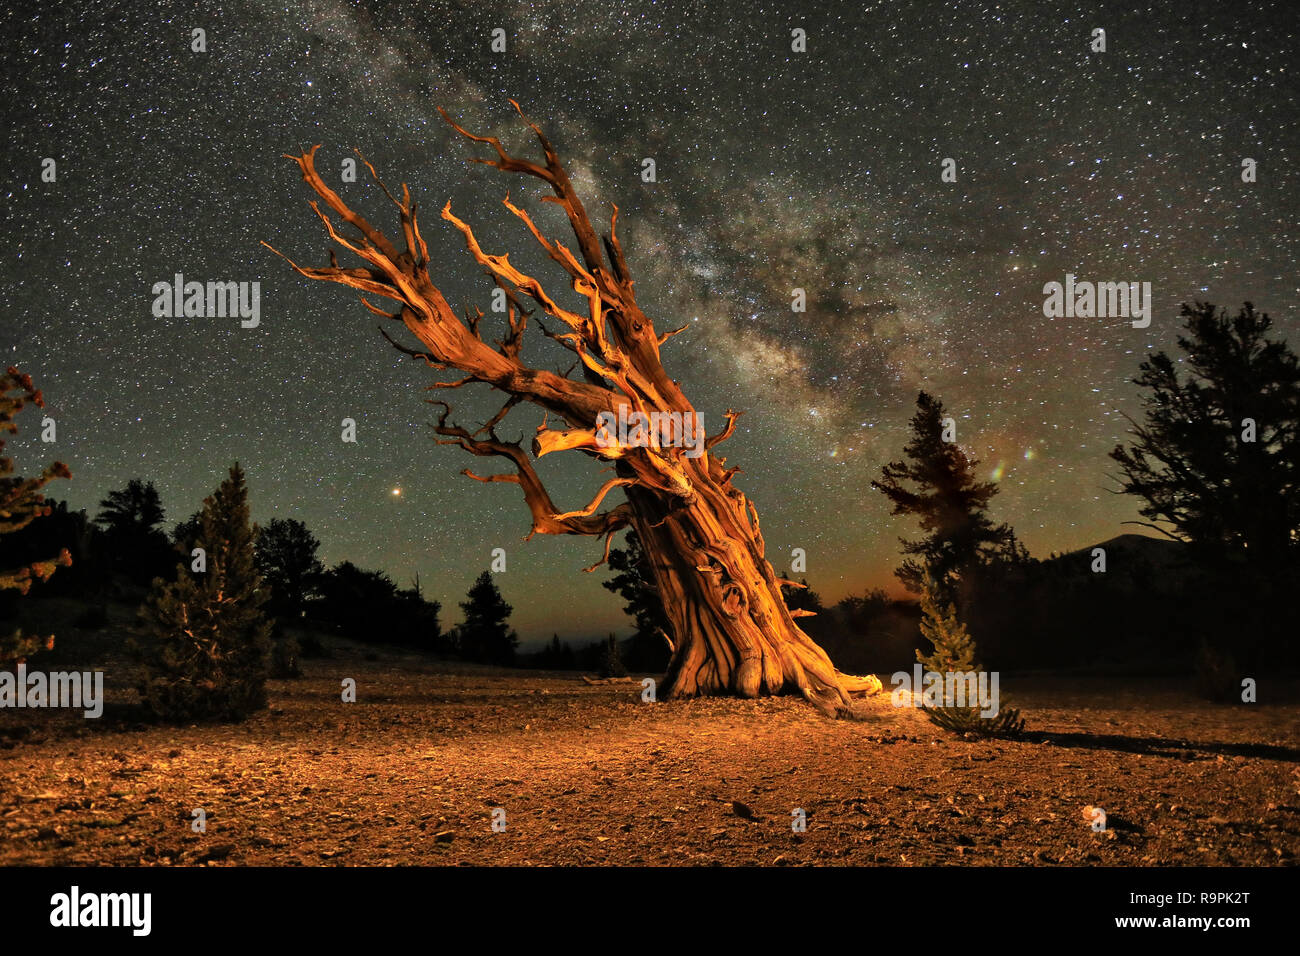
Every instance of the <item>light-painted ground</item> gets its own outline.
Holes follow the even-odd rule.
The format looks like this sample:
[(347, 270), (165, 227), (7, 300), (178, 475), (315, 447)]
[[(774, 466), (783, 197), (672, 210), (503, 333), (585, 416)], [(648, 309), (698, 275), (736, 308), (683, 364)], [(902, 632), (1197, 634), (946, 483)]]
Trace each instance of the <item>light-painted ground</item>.
[[(125, 723), (116, 707), (99, 722), (48, 712), (0, 713), (0, 864), (216, 865), (591, 864), (1296, 864), (1300, 841), (1300, 705), (1225, 706), (1199, 702), (1178, 682), (1030, 679), (1003, 684), (1028, 717), (1030, 736), (1020, 741), (959, 741), (934, 728), (917, 712), (894, 709), (883, 696), (862, 722), (830, 721), (796, 699), (641, 703), (639, 685), (586, 686), (575, 676), (454, 667), (415, 657), (366, 661), (359, 651), (342, 650), (332, 659), (307, 661), (304, 680), (272, 682), (272, 709), (241, 725), (170, 728)], [(1082, 812), (1086, 805), (1101, 806), (1108, 814), (1108, 832), (1094, 834)], [(339, 700), (344, 676), (358, 680), (358, 703)], [(207, 833), (191, 832), (192, 809), (206, 810)], [(110, 676), (111, 700), (121, 704), (134, 698)], [(491, 831), (495, 807), (505, 809), (506, 832)], [(793, 810), (806, 814), (806, 833), (792, 832)]]

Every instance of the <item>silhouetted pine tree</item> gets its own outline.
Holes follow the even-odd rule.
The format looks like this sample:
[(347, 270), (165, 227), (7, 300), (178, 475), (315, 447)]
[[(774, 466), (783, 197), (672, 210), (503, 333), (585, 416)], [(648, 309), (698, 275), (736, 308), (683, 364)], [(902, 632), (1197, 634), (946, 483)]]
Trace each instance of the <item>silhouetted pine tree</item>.
[(955, 598), (957, 580), (982, 564), (1000, 558), (1023, 560), (1026, 556), (1009, 525), (994, 525), (985, 513), (998, 488), (995, 483), (975, 480), (976, 460), (968, 459), (955, 441), (943, 441), (945, 409), (939, 400), (922, 391), (917, 398), (917, 412), (910, 421), (911, 437), (904, 449), (905, 459), (885, 464), (880, 479), (872, 481), (872, 487), (883, 493), (893, 506), (891, 514), (916, 516), (926, 536), (914, 541), (900, 539), (907, 556), (895, 574), (910, 592), (923, 593), (923, 577), (929, 573), (947, 601)]
[(1267, 338), (1272, 322), (1247, 302), (1235, 318), (1207, 303), (1181, 306), (1186, 333), (1177, 339), (1187, 358), (1176, 361), (1161, 351), (1142, 362), (1135, 383), (1150, 392), (1144, 399), (1145, 420), (1133, 425), (1131, 446), (1117, 445), (1109, 456), (1120, 465), (1122, 490), (1141, 499), (1140, 513), (1154, 530), (1190, 543), (1211, 560), (1240, 562), (1265, 575), (1300, 558), (1300, 361), (1284, 341)]
[(260, 529), (255, 546), (255, 555), (258, 569), (270, 590), (271, 609), (279, 616), (295, 620), (300, 618), (309, 598), (314, 596), (324, 569), (317, 556), (320, 543), (300, 520), (273, 518), (267, 527)]
[(602, 583), (602, 587), (619, 595), (626, 602), (623, 609), (635, 621), (636, 629), (628, 645), (625, 663), (635, 671), (661, 671), (666, 668), (670, 657), (668, 645), (663, 636), (670, 633), (670, 625), (664, 610), (662, 601), (654, 583), (653, 575), (639, 537), (632, 528), (625, 533), (624, 549), (611, 549), (608, 560), (609, 568), (617, 573), (614, 577)]
[(623, 662), (616, 636), (611, 633), (608, 637), (603, 649), (597, 675), (602, 678), (621, 677), (627, 676), (627, 669)]
[(468, 660), (505, 666), (513, 664), (518, 642), (517, 635), (505, 624), (514, 609), (502, 597), (490, 572), (484, 571), (467, 593), (468, 600), (459, 604), (466, 618), (457, 630), (460, 654)]
[(160, 528), (165, 516), (160, 496), (152, 481), (148, 482), (138, 478), (130, 480), (124, 489), (111, 491), (100, 502), (101, 510), (93, 520), (103, 531), (113, 569), (134, 583), (144, 585), (157, 575), (164, 572), (174, 556), (168, 537)]
[(1197, 658), (1197, 672), (1237, 666), (1249, 674), (1281, 657), (1291, 659), (1300, 643), (1294, 623), (1294, 597), (1300, 585), (1300, 360), (1284, 340), (1268, 337), (1273, 322), (1247, 302), (1235, 317), (1207, 302), (1181, 308), (1185, 331), (1177, 340), (1186, 357), (1175, 359), (1159, 351), (1141, 363), (1135, 383), (1146, 390), (1143, 421), (1133, 423), (1131, 445), (1118, 445), (1109, 455), (1119, 465), (1121, 490), (1138, 498), (1144, 525), (1190, 545), (1203, 577), (1192, 583), (1184, 601), (1199, 608), (1196, 617), (1208, 646)]
[(175, 581), (154, 580), (154, 591), (140, 611), (150, 641), (135, 645), (146, 666), (146, 675), (139, 688), (144, 705), (163, 720), (240, 719), (266, 706), (265, 680), (267, 676), (270, 624), (261, 611), (265, 597), (254, 561), (255, 526), (251, 525), (244, 474), (237, 463), (215, 493), (204, 501), (201, 517), (202, 532), (197, 546), (206, 549), (206, 571), (192, 573), (190, 565), (180, 564)]

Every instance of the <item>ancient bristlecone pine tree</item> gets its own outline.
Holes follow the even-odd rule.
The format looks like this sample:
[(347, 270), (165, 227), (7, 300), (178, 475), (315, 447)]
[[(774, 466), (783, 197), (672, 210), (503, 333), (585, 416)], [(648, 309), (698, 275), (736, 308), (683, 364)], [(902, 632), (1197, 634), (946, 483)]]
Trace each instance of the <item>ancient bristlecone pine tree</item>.
[[(395, 198), (366, 161), (368, 170), (398, 210), (405, 248), (400, 249), (326, 185), (314, 166), (316, 147), (292, 158), (319, 199), (310, 203), (333, 241), (362, 259), (362, 267), (342, 268), (331, 250), (329, 268), (292, 267), (305, 277), (336, 282), (397, 304), (388, 312), (362, 296), (362, 303), (374, 313), (405, 326), (424, 348), (416, 350), (383, 333), (396, 348), (436, 369), (455, 369), (462, 377), (432, 386), (449, 389), (482, 382), (508, 396), (499, 411), (476, 431), (449, 422), (450, 406), (438, 400), (440, 444), (457, 444), (474, 455), (507, 458), (514, 473), (468, 476), (478, 481), (518, 483), (533, 517), (531, 533), (603, 536), (606, 558), (613, 533), (631, 525), (640, 536), (671, 626), (673, 650), (663, 693), (672, 697), (731, 694), (746, 697), (796, 691), (828, 713), (851, 713), (853, 696), (879, 691), (878, 680), (840, 675), (822, 649), (800, 630), (780, 594), (781, 580), (765, 557), (756, 509), (733, 483), (735, 471), (712, 451), (733, 434), (738, 413), (727, 411), (725, 427), (705, 439), (705, 454), (688, 457), (681, 444), (652, 431), (649, 443), (611, 444), (597, 417), (657, 413), (696, 422), (694, 407), (662, 367), (659, 348), (677, 331), (661, 333), (637, 305), (632, 279), (616, 230), (618, 211), (614, 206), (608, 235), (600, 239), (546, 135), (511, 102), (541, 143), (543, 165), (511, 155), (496, 137), (473, 135), (442, 115), (466, 139), (489, 146), (496, 156), (474, 161), (544, 181), (555, 194), (545, 198), (563, 208), (576, 240), (576, 252), (542, 233), (527, 212), (506, 198), (503, 202), (566, 275), (573, 290), (586, 302), (585, 312), (569, 311), (503, 255), (485, 253), (469, 226), (444, 205), (441, 216), (463, 234), (469, 253), (506, 297), (508, 326), (502, 339), (491, 345), (480, 332), (481, 309), (460, 320), (429, 274), (428, 252), (406, 184)], [(584, 508), (566, 512), (555, 506), (522, 445), (498, 438), (496, 429), (511, 410), (526, 401), (547, 411), (530, 448), (534, 456), (573, 450), (614, 465), (614, 472)], [(519, 356), (529, 316), (523, 301), (530, 300), (565, 328), (541, 331), (577, 357), (568, 373), (526, 366)], [(621, 488), (627, 500), (603, 511), (596, 510), (613, 490)], [(583, 379), (568, 377), (581, 364)]]

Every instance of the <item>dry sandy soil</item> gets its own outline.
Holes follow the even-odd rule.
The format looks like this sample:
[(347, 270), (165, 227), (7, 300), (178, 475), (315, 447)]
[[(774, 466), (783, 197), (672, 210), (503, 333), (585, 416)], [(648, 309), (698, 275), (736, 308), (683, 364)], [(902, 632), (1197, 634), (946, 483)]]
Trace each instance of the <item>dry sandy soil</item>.
[[(883, 695), (861, 722), (832, 721), (795, 699), (641, 703), (639, 685), (586, 686), (575, 674), (498, 671), (394, 655), (370, 661), (361, 650), (340, 647), (332, 658), (307, 661), (305, 679), (271, 682), (271, 709), (239, 726), (163, 728), (135, 723), (126, 706), (135, 698), (123, 669), (109, 669), (109, 711), (96, 722), (66, 712), (0, 711), (0, 864), (322, 865), (753, 864), (1295, 865), (1300, 849), (1300, 709), (1293, 684), (1289, 703), (1224, 706), (1199, 703), (1180, 681), (1005, 679), (1003, 688), (1026, 713), (1030, 733), (1021, 741), (967, 741), (935, 729), (918, 712), (892, 707)], [(1082, 812), (1087, 804), (1105, 808), (1109, 829), (1094, 834)], [(344, 677), (357, 680), (358, 702), (340, 701)], [(191, 810), (206, 810), (207, 833), (191, 832)], [(506, 831), (491, 830), (493, 807), (505, 809)], [(806, 833), (791, 830), (795, 807), (806, 811)]]

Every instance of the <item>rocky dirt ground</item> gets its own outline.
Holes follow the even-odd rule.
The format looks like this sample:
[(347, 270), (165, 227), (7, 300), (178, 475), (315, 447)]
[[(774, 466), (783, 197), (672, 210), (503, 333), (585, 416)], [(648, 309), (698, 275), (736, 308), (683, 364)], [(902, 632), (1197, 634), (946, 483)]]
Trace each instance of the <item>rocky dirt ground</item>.
[[(1024, 678), (1002, 684), (1028, 717), (1029, 735), (1018, 741), (967, 741), (935, 729), (918, 712), (895, 708), (882, 696), (861, 722), (830, 721), (796, 699), (641, 703), (639, 685), (586, 686), (575, 674), (497, 671), (338, 648), (330, 659), (307, 660), (304, 679), (271, 682), (272, 708), (240, 726), (162, 728), (135, 723), (127, 706), (135, 697), (122, 667), (108, 669), (109, 710), (96, 722), (66, 712), (0, 711), (0, 864), (215, 865), (599, 865), (1016, 864), (1031, 865), (1294, 865), (1300, 852), (1300, 704), (1292, 684), (1289, 703), (1224, 706), (1201, 703), (1178, 681)], [(1109, 828), (1094, 834), (1082, 809), (1103, 807)], [(357, 680), (357, 703), (340, 701), (344, 677)], [(505, 832), (492, 832), (492, 807), (505, 809)], [(792, 810), (806, 812), (806, 833), (792, 832)], [(195, 807), (206, 812), (206, 833), (190, 828)]]

